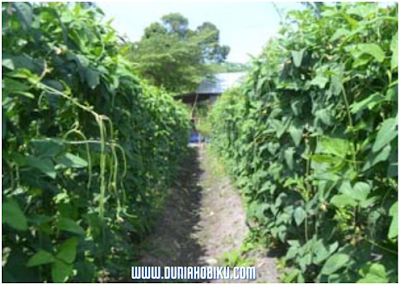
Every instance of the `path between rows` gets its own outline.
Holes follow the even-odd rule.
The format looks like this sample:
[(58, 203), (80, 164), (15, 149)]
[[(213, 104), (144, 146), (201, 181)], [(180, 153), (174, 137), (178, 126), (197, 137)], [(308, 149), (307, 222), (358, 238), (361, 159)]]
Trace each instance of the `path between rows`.
[[(245, 223), (245, 212), (240, 195), (233, 187), (229, 179), (224, 175), (215, 159), (202, 146), (191, 146), (190, 154), (180, 172), (179, 183), (177, 189), (172, 189), (161, 218), (156, 224), (152, 235), (146, 240), (140, 262), (141, 266), (226, 266), (222, 261), (227, 252), (238, 251), (242, 245), (245, 238), (249, 231)], [(274, 257), (269, 257), (267, 251), (260, 249), (256, 249), (247, 253), (251, 258), (253, 264), (257, 269), (257, 279), (251, 282), (278, 282), (278, 274), (276, 270), (276, 261)], [(222, 282), (215, 280), (209, 280), (208, 282)]]

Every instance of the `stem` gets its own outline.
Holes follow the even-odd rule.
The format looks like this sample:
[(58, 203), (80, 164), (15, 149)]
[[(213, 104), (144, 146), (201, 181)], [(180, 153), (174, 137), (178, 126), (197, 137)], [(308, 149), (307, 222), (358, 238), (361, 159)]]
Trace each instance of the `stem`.
[(72, 98), (64, 93), (46, 85), (41, 83), (37, 83), (36, 85), (42, 89), (47, 90), (68, 100), (75, 105), (84, 110), (92, 114), (93, 116), (98, 117), (99, 115), (90, 108), (81, 104), (77, 100)]
[(198, 97), (198, 93), (196, 93), (196, 98), (194, 103), (192, 107), (191, 114), (191, 118), (193, 118), (193, 114), (196, 106), (197, 105)]
[[(348, 101), (346, 92), (343, 83), (341, 86), (343, 97), (345, 103), (346, 111), (347, 114), (350, 127), (352, 128), (354, 127), (350, 111), (350, 109)], [(354, 143), (351, 143), (352, 150), (351, 151), (352, 153), (352, 157), (354, 166), (354, 170), (357, 170), (357, 165), (355, 152), (355, 148)]]
[(357, 205), (354, 209), (354, 236), (358, 235), (357, 234), (357, 223), (359, 210), (359, 206)]
[(398, 252), (392, 250), (378, 244), (368, 239), (364, 239), (368, 242), (374, 246), (376, 246), (383, 250), (387, 251), (388, 252), (396, 255), (397, 256), (398, 256)]
[(308, 216), (306, 213), (305, 222), (305, 237), (307, 243), (309, 239), (308, 236)]
[(341, 87), (344, 100), (346, 109), (347, 117), (348, 115), (349, 124), (352, 128), (353, 126), (353, 122), (351, 116), (349, 105), (347, 98), (347, 95), (344, 87), (342, 83)]
[[(74, 128), (66, 133), (63, 138), (65, 139), (66, 138), (72, 133), (74, 133), (80, 135), (84, 140), (86, 148), (88, 164), (88, 173), (89, 175), (88, 180), (87, 187), (88, 191), (91, 185), (92, 171), (92, 165), (90, 153), (89, 144), (86, 137), (82, 132), (77, 129), (78, 127), (78, 125)], [(69, 143), (74, 144), (71, 142), (66, 142)]]

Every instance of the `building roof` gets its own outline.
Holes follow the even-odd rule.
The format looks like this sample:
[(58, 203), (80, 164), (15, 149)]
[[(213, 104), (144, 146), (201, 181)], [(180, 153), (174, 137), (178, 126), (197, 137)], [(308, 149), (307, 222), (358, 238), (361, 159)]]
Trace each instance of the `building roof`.
[(207, 78), (202, 81), (198, 87), (196, 91), (197, 94), (220, 94), (224, 92), (230, 88), (240, 85), (244, 80), (246, 72), (234, 72), (232, 73), (221, 73), (215, 74), (213, 78)]
[(178, 95), (174, 97), (176, 100), (180, 100), (184, 103), (193, 103), (197, 101), (202, 101), (221, 94), (230, 88), (238, 86), (244, 81), (247, 72), (233, 72), (231, 73), (221, 73), (215, 74), (213, 78), (205, 78), (199, 85), (196, 91), (189, 93)]

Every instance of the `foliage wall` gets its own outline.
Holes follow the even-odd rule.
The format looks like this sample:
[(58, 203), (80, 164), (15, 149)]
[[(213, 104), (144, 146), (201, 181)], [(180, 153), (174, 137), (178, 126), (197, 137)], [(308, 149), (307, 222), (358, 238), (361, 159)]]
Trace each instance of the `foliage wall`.
[(165, 189), (172, 184), (178, 164), (187, 144), (189, 125), (188, 112), (168, 95), (144, 83), (132, 73), (130, 64), (119, 49), (118, 35), (109, 25), (100, 23), (102, 11), (79, 4), (52, 3), (31, 5), (30, 3), (2, 3), (2, 52), (3, 170), (2, 174), (3, 190), (3, 281), (49, 282), (77, 281), (82, 282), (115, 280), (115, 276), (129, 278), (129, 267), (135, 264), (139, 243), (149, 230), (165, 195)]
[(213, 110), (212, 115), (214, 133), (213, 146), (224, 160), (240, 188), (247, 203), (247, 221), (254, 232), (270, 241), (266, 246), (279, 245), (286, 248), (283, 260), (288, 268), (283, 277), (284, 282), (397, 282), (398, 254), (398, 130), (398, 20), (397, 3), (389, 8), (381, 8), (375, 3), (340, 4), (324, 8), (319, 13), (312, 9), (290, 12), (278, 38), (270, 42), (257, 60), (246, 84), (239, 89), (224, 94)]

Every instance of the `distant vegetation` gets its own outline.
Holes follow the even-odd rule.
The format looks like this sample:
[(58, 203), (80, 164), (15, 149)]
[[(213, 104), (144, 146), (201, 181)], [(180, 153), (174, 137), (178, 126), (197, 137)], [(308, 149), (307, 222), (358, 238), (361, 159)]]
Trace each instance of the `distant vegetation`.
[(180, 14), (173, 13), (163, 16), (160, 22), (153, 23), (145, 29), (144, 33), (140, 41), (127, 45), (130, 50), (128, 56), (133, 63), (137, 71), (145, 78), (155, 85), (163, 88), (171, 92), (176, 93), (194, 90), (204, 77), (213, 73), (212, 64), (219, 64), (224, 62), (230, 50), (228, 46), (219, 45), (219, 30), (213, 23), (205, 22), (194, 30), (189, 29), (189, 20)]
[(250, 71), (251, 69), (251, 63), (241, 63), (227, 62), (224, 62), (220, 63), (215, 63), (209, 64), (209, 68), (211, 69), (213, 73), (220, 73), (239, 72), (243, 72)]

